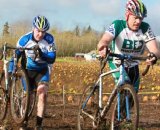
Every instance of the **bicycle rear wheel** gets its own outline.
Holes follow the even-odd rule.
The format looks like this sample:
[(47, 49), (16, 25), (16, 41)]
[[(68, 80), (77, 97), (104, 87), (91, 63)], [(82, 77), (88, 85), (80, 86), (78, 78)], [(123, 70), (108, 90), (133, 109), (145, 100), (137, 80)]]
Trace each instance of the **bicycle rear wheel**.
[(138, 129), (139, 115), (139, 103), (137, 97), (137, 95), (132, 85), (126, 84), (125, 85), (119, 88), (117, 92), (117, 100), (114, 105), (111, 120), (111, 130), (136, 130)]
[(0, 120), (3, 120), (5, 118), (7, 111), (7, 101), (8, 103), (7, 98), (7, 94), (6, 96), (7, 92), (6, 94), (5, 81), (5, 77), (3, 71), (0, 75)]
[(93, 91), (93, 87), (89, 87), (91, 86), (88, 87), (84, 90), (82, 95), (81, 98), (79, 105), (78, 116), (78, 130), (86, 130), (93, 129), (94, 127), (93, 123), (94, 119), (94, 117), (98, 109), (98, 89), (95, 89), (93, 93), (92, 94), (91, 96), (90, 93), (91, 95), (91, 91)]
[(29, 84), (28, 79), (24, 70), (20, 68), (19, 67), (16, 73), (13, 77), (12, 79), (11, 96), (11, 113), (13, 118), (16, 123), (20, 124), (24, 122), (26, 119), (27, 121), (28, 115), (27, 117), (28, 112), (29, 98)]

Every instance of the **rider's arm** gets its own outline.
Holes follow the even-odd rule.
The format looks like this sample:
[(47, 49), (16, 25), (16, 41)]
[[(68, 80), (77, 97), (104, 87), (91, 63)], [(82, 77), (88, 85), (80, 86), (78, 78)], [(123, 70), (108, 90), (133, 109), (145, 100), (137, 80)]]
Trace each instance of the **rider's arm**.
[(160, 55), (160, 51), (158, 47), (158, 45), (155, 39), (156, 39), (156, 38), (149, 24), (147, 23), (145, 23), (143, 24), (145, 29), (144, 32), (144, 40), (146, 44), (147, 49), (149, 50), (150, 54), (148, 55), (150, 58), (146, 60), (147, 64), (152, 65), (156, 63), (158, 57), (159, 59)]
[(113, 35), (108, 32), (105, 32), (100, 40), (98, 44), (98, 50), (102, 49), (100, 48), (102, 47), (104, 47), (102, 46), (108, 47), (110, 43), (113, 39)]
[(54, 51), (50, 51), (42, 52), (42, 56), (41, 56), (43, 60), (47, 61), (50, 65), (51, 64), (55, 62), (56, 56), (56, 50), (52, 50)]
[(113, 22), (105, 32), (99, 42), (97, 47), (100, 55), (104, 57), (106, 53), (106, 47), (107, 49), (109, 45), (114, 38), (117, 37), (121, 30), (120, 28), (121, 27), (119, 26), (124, 24), (122, 20), (117, 20), (113, 21)]
[(47, 33), (44, 37), (44, 38), (48, 43), (48, 45), (47, 45), (45, 50), (42, 49), (42, 56), (41, 54), (42, 59), (46, 61), (47, 63), (52, 64), (55, 62), (56, 56), (56, 47), (54, 41), (54, 37), (50, 34)]
[(150, 52), (154, 53), (157, 57), (160, 57), (160, 51), (158, 47), (158, 45), (155, 39), (152, 40), (147, 42), (146, 45), (149, 51)]
[(149, 24), (144, 22), (143, 25), (145, 29), (144, 32), (144, 40), (146, 44), (146, 46), (149, 51), (149, 52), (153, 53), (158, 57), (160, 57), (160, 52), (158, 47), (158, 43), (156, 42), (156, 38)]
[(147, 59), (146, 62), (148, 65), (152, 65), (156, 64), (157, 60), (160, 56), (160, 51), (158, 47), (157, 43), (155, 39), (154, 39), (150, 41), (148, 41), (146, 45), (150, 53), (148, 56), (150, 57), (151, 55), (152, 58)]
[(111, 33), (107, 32), (105, 32), (99, 42), (97, 46), (99, 53), (103, 58), (106, 54), (106, 50), (108, 47), (110, 43), (113, 39), (114, 37)]

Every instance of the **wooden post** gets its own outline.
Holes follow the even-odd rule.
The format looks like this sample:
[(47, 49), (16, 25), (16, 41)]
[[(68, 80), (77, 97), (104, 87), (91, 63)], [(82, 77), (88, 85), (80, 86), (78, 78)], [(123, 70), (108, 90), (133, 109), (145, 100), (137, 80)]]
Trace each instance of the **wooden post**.
[(63, 88), (63, 105), (65, 105), (65, 89), (64, 84), (62, 90)]
[(64, 121), (65, 115), (65, 103), (66, 105), (65, 100), (65, 87), (64, 84), (62, 90), (63, 88), (63, 113), (62, 118)]

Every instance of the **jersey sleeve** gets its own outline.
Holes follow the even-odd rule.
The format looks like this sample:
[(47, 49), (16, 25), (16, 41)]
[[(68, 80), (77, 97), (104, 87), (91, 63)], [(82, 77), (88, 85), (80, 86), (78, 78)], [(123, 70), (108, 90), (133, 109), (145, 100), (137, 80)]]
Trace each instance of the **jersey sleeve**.
[(111, 33), (110, 34), (114, 37), (112, 38), (116, 38), (123, 28), (126, 26), (124, 21), (122, 20), (117, 20), (113, 21), (111, 25), (109, 27), (105, 32)]
[(53, 45), (49, 45), (49, 50), (44, 52), (42, 52), (42, 56), (43, 60), (45, 60), (47, 63), (52, 64), (55, 62), (56, 57), (56, 53), (55, 44), (51, 44)]
[[(17, 48), (22, 48), (24, 47), (28, 40), (25, 34), (24, 36), (23, 36), (18, 40), (17, 44)], [(22, 51), (19, 50), (21, 49), (17, 49), (16, 52), (16, 53), (18, 57), (18, 59), (21, 57)]]
[(52, 64), (53, 64), (56, 58), (56, 47), (54, 41), (54, 37), (52, 35), (48, 34), (43, 38), (48, 42), (48, 44), (47, 51), (43, 51), (42, 54), (43, 61), (44, 59), (47, 63)]
[(114, 39), (115, 35), (115, 25), (112, 23), (109, 27), (109, 28), (104, 32), (109, 33), (113, 36)]
[(149, 24), (145, 22), (142, 22), (140, 28), (142, 31), (144, 35), (144, 41), (145, 43), (151, 40), (155, 39), (155, 36)]
[(150, 26), (149, 26), (147, 30), (144, 35), (144, 41), (147, 42), (152, 40), (155, 39), (155, 36)]

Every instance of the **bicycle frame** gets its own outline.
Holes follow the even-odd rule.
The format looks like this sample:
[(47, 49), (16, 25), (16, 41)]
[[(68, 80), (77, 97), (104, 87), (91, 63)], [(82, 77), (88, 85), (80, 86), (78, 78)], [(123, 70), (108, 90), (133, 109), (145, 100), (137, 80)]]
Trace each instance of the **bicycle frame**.
[[(101, 74), (99, 77), (98, 81), (95, 83), (99, 85), (99, 108), (102, 109), (102, 97), (103, 97), (103, 79), (106, 76), (110, 75), (111, 74), (116, 72), (119, 72), (120, 71), (120, 68), (117, 68), (113, 70)], [(110, 100), (108, 100), (109, 102)], [(109, 99), (111, 99), (109, 98)], [(107, 103), (107, 104), (109, 104)]]
[[(1, 70), (0, 84), (1, 84), (0, 88), (1, 96), (0, 94), (1, 99), (0, 108), (2, 111), (0, 115), (0, 120), (6, 119), (5, 118), (7, 111), (8, 106), (7, 108), (7, 106), (9, 102), (10, 98), (11, 87), (12, 83), (11, 82), (14, 75), (13, 74), (15, 73), (13, 73), (10, 75), (9, 76), (8, 70), (9, 60), (7, 60), (7, 50), (10, 49), (14, 49), (15, 51), (15, 48), (7, 46), (7, 44), (6, 42), (3, 46), (2, 50), (2, 54), (0, 58), (0, 59), (3, 63), (2, 66), (3, 64), (2, 72)], [(14, 56), (14, 70), (13, 68), (14, 72), (15, 72), (17, 65), (17, 61), (16, 63), (17, 59), (15, 54)]]
[[(116, 93), (117, 88), (120, 87), (126, 83), (130, 82), (130, 80), (128, 76), (126, 76), (126, 72), (125, 70), (124, 63), (122, 63), (119, 67), (113, 70), (103, 73), (99, 76), (99, 80), (97, 82), (99, 85), (99, 105), (101, 116), (101, 117), (105, 116), (105, 115), (108, 111), (110, 107), (113, 100), (114, 95), (117, 94), (118, 98), (117, 97), (118, 102), (118, 106), (120, 106), (119, 93)], [(102, 103), (103, 91), (103, 87), (102, 82), (103, 84), (103, 78), (108, 75), (118, 72), (120, 72), (120, 76), (118, 81), (116, 85), (114, 86), (116, 86), (113, 90), (110, 96), (109, 97), (109, 98), (106, 105), (105, 105), (103, 109)], [(118, 115), (120, 115), (119, 112), (120, 114), (120, 109), (118, 109)], [(121, 117), (117, 118), (120, 119), (120, 118)], [(127, 98), (126, 100), (128, 100)]]
[[(119, 95), (120, 96), (117, 92), (118, 91), (116, 91), (118, 87), (120, 87), (124, 84), (130, 82), (130, 80), (128, 76), (125, 75), (127, 74), (124, 66), (124, 63), (123, 60), (119, 67), (113, 70), (111, 70), (107, 72), (105, 72), (101, 74), (100, 75), (96, 83), (91, 92), (84, 103), (83, 102), (82, 109), (84, 109), (89, 99), (93, 94), (94, 92), (97, 88), (98, 86), (99, 92), (99, 96), (98, 103), (100, 115), (100, 118), (103, 118), (106, 114), (111, 106), (112, 101), (113, 101), (116, 94), (117, 94), (118, 105), (119, 107), (120, 105)], [(120, 76), (115, 88), (113, 90), (105, 106), (103, 108), (102, 104), (103, 90), (103, 79), (104, 77), (114, 73), (117, 73), (115, 72), (120, 72)], [(120, 120), (120, 109), (118, 106), (118, 119)], [(94, 120), (94, 117), (93, 117), (87, 113), (83, 111), (84, 113), (92, 119)], [(129, 120), (129, 112), (127, 109), (127, 117)], [(129, 110), (129, 104), (126, 104), (126, 106)], [(129, 98), (126, 98), (126, 102), (128, 99)]]
[[(133, 63), (140, 63), (137, 61), (141, 60), (145, 60), (149, 58), (147, 57), (131, 56), (132, 55), (123, 54), (109, 53), (105, 59), (99, 57), (100, 61), (100, 74), (95, 84), (91, 87), (89, 86), (85, 88), (80, 101), (80, 105), (78, 113), (78, 129), (81, 130), (86, 128), (91, 129), (91, 128), (98, 129), (111, 127), (112, 130), (116, 128), (116, 129), (120, 128), (121, 129), (127, 128), (136, 130), (138, 128), (139, 116), (139, 104), (137, 94), (132, 83), (127, 71), (126, 68), (132, 68), (132, 64), (137, 65)], [(117, 79), (115, 83), (116, 83), (106, 103), (102, 102), (103, 92), (103, 83), (106, 78), (104, 77), (110, 76), (115, 74), (118, 73), (118, 80), (117, 77), (113, 77)], [(106, 62), (110, 62), (110, 57), (112, 58), (113, 57), (120, 62), (115, 69), (110, 70), (106, 72), (102, 72), (106, 64)], [(111, 113), (111, 117), (110, 119), (106, 116), (110, 110), (110, 108), (112, 108)], [(108, 121), (109, 120), (111, 120), (110, 125)], [(145, 72), (149, 71), (146, 68)]]
[[(5, 43), (3, 47), (3, 54), (2, 58), (3, 62), (3, 68), (5, 79), (5, 94), (6, 92), (5, 96), (7, 96), (6, 99), (8, 99), (10, 95), (8, 92), (9, 92), (10, 83), (9, 82), (9, 78), (14, 78), (12, 76), (15, 74), (17, 67), (17, 63), (18, 65), (17, 60), (17, 56), (15, 50), (18, 48), (12, 47), (7, 46), (7, 43)], [(11, 77), (9, 77), (8, 68), (9, 62), (11, 61), (7, 60), (7, 51), (8, 49), (13, 50), (14, 50), (13, 58), (13, 62), (14, 62), (12, 74), (10, 75)]]
[[(5, 104), (5, 106), (0, 104), (2, 108), (3, 110), (4, 108), (4, 112), (0, 114), (0, 118), (2, 121), (5, 117), (7, 112), (7, 105), (10, 99), (10, 101), (11, 113), (14, 121), (19, 124), (23, 122), (25, 120), (31, 115), (35, 102), (35, 99), (29, 110), (29, 99), (30, 94), (29, 89), (29, 83), (25, 68), (22, 67), (25, 67), (21, 65), (19, 68), (18, 63), (18, 57), (16, 53), (17, 49), (18, 49), (23, 52), (26, 50), (32, 50), (35, 52), (35, 56), (34, 60), (39, 57), (38, 56), (37, 47), (29, 48), (19, 48), (15, 47), (7, 46), (7, 43), (5, 43), (2, 48), (3, 54), (0, 58), (3, 62), (3, 67), (1, 81), (3, 81), (3, 86), (4, 87), (0, 88), (1, 91), (0, 92), (4, 95), (2, 100), (3, 102), (1, 103)], [(13, 50), (13, 69), (11, 69), (11, 73), (7, 72), (9, 71), (9, 60), (7, 60), (7, 50)], [(24, 100), (25, 104), (24, 102), (25, 105), (22, 104)], [(35, 91), (34, 93), (34, 98), (35, 96)], [(26, 98), (25, 99), (25, 100), (22, 99)], [(28, 109), (29, 111), (28, 113)]]
[[(5, 98), (8, 98), (9, 94), (8, 95), (9, 86), (9, 81), (8, 68), (9, 61), (7, 59), (7, 55), (6, 54), (7, 48), (6, 43), (3, 48), (3, 67), (5, 79), (5, 92), (6, 92), (5, 96), (8, 96)], [(7, 95), (6, 95), (6, 94), (7, 94)]]

